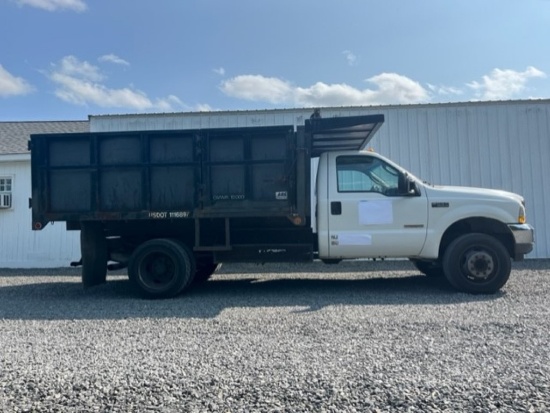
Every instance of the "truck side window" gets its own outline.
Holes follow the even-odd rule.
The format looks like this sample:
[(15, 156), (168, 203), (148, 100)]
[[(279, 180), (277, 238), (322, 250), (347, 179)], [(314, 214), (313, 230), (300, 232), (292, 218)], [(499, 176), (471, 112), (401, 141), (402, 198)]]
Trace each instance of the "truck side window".
[(355, 156), (340, 156), (336, 158), (337, 170), (337, 178), (338, 192), (371, 192), (380, 193), (387, 196), (394, 196), (398, 195), (399, 171), (381, 160), (370, 156)]

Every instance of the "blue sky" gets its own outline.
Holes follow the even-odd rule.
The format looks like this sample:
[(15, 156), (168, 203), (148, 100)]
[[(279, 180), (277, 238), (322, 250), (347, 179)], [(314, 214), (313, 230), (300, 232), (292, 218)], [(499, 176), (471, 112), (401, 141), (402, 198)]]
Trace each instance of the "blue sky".
[(460, 101), (550, 98), (550, 0), (347, 0), (331, 1), (283, 0), (0, 0), (0, 121), (87, 119), (87, 115), (218, 110), (236, 110), (331, 106), (432, 103)]

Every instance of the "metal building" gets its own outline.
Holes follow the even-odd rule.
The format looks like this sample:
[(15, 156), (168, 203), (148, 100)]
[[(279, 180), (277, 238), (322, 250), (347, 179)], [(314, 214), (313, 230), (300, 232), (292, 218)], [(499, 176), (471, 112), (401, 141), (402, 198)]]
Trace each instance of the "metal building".
[[(405, 167), (417, 176), (434, 183), (498, 188), (520, 193), (525, 197), (528, 210), (528, 221), (535, 226), (536, 245), (534, 251), (526, 258), (550, 258), (550, 178), (544, 165), (550, 164), (550, 100), (458, 103), (396, 106), (321, 108), (321, 115), (325, 117), (383, 113), (386, 121), (370, 144), (374, 149)], [(27, 205), (31, 190), (30, 173), (30, 156), (27, 149), (27, 142), (31, 133), (141, 130), (214, 128), (219, 127), (286, 125), (300, 125), (312, 114), (312, 109), (300, 109), (191, 113), (90, 116), (89, 121), (69, 122), (0, 122), (0, 268), (60, 267), (80, 258), (78, 232), (67, 231), (63, 224), (49, 225), (38, 233), (31, 230), (31, 212)]]

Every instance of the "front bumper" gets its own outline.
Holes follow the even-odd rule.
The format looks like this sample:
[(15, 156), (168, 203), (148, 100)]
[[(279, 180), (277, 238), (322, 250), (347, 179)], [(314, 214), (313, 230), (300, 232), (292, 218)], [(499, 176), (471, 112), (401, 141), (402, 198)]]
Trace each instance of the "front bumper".
[(533, 250), (534, 244), (534, 229), (531, 225), (527, 224), (509, 224), (508, 226), (511, 231), (514, 238), (515, 243), (514, 250), (514, 260), (519, 261), (523, 260), (525, 254), (527, 254)]

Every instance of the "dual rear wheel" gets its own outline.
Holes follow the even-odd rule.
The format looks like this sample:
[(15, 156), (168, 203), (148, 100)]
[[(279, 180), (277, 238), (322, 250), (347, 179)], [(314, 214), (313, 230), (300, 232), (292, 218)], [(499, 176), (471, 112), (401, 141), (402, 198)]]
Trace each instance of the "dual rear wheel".
[(167, 298), (175, 296), (181, 292), (192, 283), (196, 268), (193, 253), (182, 243), (173, 239), (153, 239), (143, 243), (135, 250), (130, 259), (128, 270), (130, 282), (145, 298)]
[(213, 262), (212, 257), (201, 257), (197, 260), (191, 250), (183, 243), (174, 239), (152, 239), (140, 245), (133, 253), (130, 259), (128, 270), (129, 278), (132, 285), (139, 291), (142, 296), (149, 298), (167, 298), (176, 296), (191, 286), (204, 282), (215, 272), (219, 265)]

